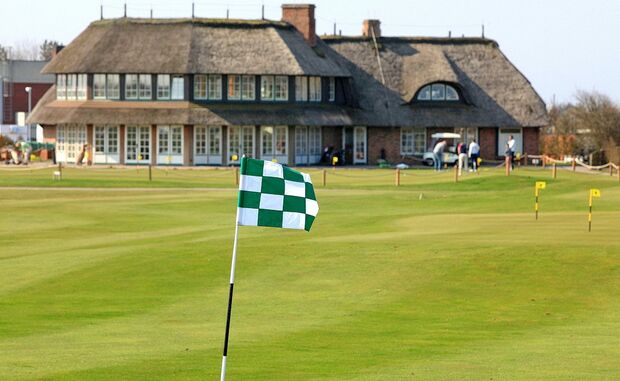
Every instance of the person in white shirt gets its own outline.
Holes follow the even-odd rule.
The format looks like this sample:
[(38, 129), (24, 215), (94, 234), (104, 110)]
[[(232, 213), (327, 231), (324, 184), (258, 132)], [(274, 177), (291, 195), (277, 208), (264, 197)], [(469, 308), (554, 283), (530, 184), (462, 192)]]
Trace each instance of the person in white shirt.
[(435, 146), (433, 150), (435, 170), (440, 172), (443, 165), (443, 153), (448, 143), (444, 140), (440, 140)]
[(510, 135), (506, 143), (506, 148), (507, 146), (506, 153), (506, 157), (510, 157), (510, 161), (511, 169), (514, 169), (515, 149), (515, 141), (513, 135)]
[(476, 141), (474, 140), (473, 139), (469, 146), (468, 153), (468, 155), (472, 162), (473, 172), (477, 172), (479, 153), (480, 155), (480, 147)]
[(460, 142), (457, 147), (458, 161), (458, 175), (461, 176), (463, 167), (465, 168), (465, 171), (468, 171), (468, 159), (467, 150), (468, 148), (466, 144), (462, 142)]

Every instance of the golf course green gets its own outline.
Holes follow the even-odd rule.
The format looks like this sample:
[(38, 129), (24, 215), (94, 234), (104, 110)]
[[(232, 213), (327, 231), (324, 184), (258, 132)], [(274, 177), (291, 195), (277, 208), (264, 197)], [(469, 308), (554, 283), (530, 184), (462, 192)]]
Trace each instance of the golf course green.
[[(501, 169), (485, 169), (478, 175), (468, 174), (455, 184), (453, 171), (439, 173), (418, 169), (401, 171), (401, 187), (395, 187), (395, 170), (327, 169), (327, 186), (322, 186), (322, 169), (309, 169), (315, 184), (320, 210), (311, 232), (241, 226), (226, 380), (266, 381), (531, 380), (620, 380), (620, 185), (616, 176), (575, 173), (562, 169), (554, 181), (550, 170), (520, 168), (507, 178)], [(234, 170), (154, 169), (149, 182), (147, 168), (65, 168), (62, 181), (52, 181), (54, 168), (28, 170), (0, 170), (0, 201), (4, 211), (0, 231), (0, 380), (58, 381), (199, 381), (219, 379), (226, 314), (236, 202)], [(603, 197), (595, 199), (592, 232), (588, 232), (588, 189), (599, 188)], [(534, 182), (547, 181), (546, 189), (542, 190), (539, 220), (534, 219)]]

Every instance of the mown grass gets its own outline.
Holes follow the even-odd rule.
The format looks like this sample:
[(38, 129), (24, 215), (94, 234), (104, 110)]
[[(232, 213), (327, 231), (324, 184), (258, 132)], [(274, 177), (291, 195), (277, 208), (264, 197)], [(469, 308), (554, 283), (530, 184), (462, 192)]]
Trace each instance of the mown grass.
[[(328, 170), (328, 186), (322, 188), (320, 170), (311, 170), (322, 210), (311, 233), (283, 230), (241, 227), (228, 370), (230, 380), (613, 380), (620, 379), (620, 264), (620, 186), (615, 178), (560, 171), (557, 181), (550, 179), (550, 171), (523, 169), (506, 178), (499, 170), (490, 169), (454, 184), (452, 174), (415, 170), (402, 172), (402, 187), (394, 187), (394, 171), (370, 170)], [(52, 182), (51, 170), (0, 172), (0, 187), (66, 187), (70, 189), (0, 188), (0, 200), (7, 210), (0, 227), (0, 380), (202, 380), (219, 378), (236, 197), (232, 172), (221, 170), (157, 170), (153, 183), (144, 180), (145, 169), (69, 169), (61, 182)], [(595, 200), (593, 232), (587, 232), (587, 192), (590, 187), (601, 188), (603, 198)], [(533, 221), (533, 185), (536, 180), (546, 180), (539, 221)]]

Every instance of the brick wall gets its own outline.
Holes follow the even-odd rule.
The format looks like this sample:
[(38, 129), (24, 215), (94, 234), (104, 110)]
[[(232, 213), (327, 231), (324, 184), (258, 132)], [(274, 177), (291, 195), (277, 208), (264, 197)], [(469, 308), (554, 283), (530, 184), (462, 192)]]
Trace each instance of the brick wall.
[(341, 150), (342, 146), (342, 127), (322, 127), (322, 147), (333, 147), (334, 149)]
[(538, 155), (540, 151), (539, 148), (539, 135), (540, 129), (536, 127), (534, 128), (523, 128), (523, 143), (524, 153)]
[(46, 143), (56, 143), (56, 125), (44, 125), (43, 128), (43, 141)]
[(400, 147), (400, 127), (392, 127), (388, 128), (384, 127), (368, 127), (367, 130), (368, 152), (368, 165), (375, 165), (380, 158), (382, 150), (384, 151), (386, 160), (391, 163), (401, 162)]
[(311, 4), (286, 4), (282, 6), (282, 20), (292, 24), (303, 36), (310, 46), (316, 46), (315, 21), (315, 6)]
[(491, 128), (485, 128), (481, 127), (479, 130), (479, 141), (481, 157), (484, 159), (489, 159), (494, 160), (497, 156), (497, 143), (498, 129), (493, 127)]
[(31, 107), (33, 110), (37, 103), (45, 93), (53, 84), (29, 83), (11, 83), (13, 96), (12, 99), (12, 110), (9, 115), (8, 110), (9, 100), (3, 97), (2, 101), (4, 106), (3, 109), (5, 114), (2, 119), (4, 124), (16, 124), (15, 113), (20, 112), (28, 113), (28, 94), (25, 90), (26, 87), (32, 87), (31, 103)]

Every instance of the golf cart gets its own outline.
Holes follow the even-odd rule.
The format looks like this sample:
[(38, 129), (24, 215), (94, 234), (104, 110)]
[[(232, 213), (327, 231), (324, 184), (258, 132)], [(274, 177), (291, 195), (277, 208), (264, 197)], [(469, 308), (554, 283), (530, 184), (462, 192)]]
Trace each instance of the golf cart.
[[(456, 152), (456, 146), (462, 135), (455, 133), (442, 132), (440, 133), (436, 133), (431, 135), (432, 139), (431, 150), (434, 147), (438, 140), (443, 139), (455, 139), (450, 146), (450, 143), (446, 149), (443, 153), (443, 163), (453, 165), (458, 162), (458, 155)], [(434, 166), (434, 155), (432, 151), (423, 154), (423, 163), (429, 166)]]

